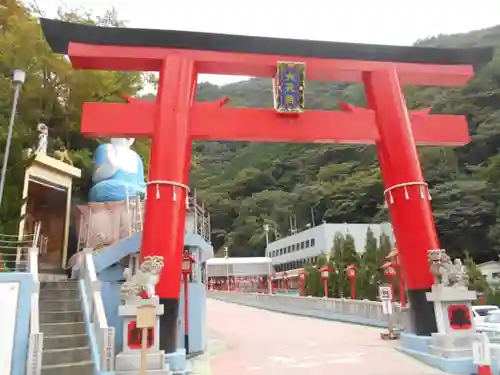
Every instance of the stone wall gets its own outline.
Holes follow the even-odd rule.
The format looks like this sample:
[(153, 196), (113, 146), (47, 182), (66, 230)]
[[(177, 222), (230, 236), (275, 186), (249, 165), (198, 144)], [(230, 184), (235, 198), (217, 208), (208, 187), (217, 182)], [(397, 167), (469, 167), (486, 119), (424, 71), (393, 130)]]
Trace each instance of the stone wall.
[[(382, 302), (363, 300), (337, 299), (331, 298), (327, 299), (315, 297), (303, 297), (291, 295), (273, 295), (265, 294), (210, 291), (207, 295), (210, 298), (273, 311), (317, 318), (361, 324), (379, 327), (387, 327), (387, 316), (382, 313)], [(406, 327), (407, 312), (407, 308), (403, 308), (398, 304), (393, 304), (393, 320), (395, 327), (402, 328)]]

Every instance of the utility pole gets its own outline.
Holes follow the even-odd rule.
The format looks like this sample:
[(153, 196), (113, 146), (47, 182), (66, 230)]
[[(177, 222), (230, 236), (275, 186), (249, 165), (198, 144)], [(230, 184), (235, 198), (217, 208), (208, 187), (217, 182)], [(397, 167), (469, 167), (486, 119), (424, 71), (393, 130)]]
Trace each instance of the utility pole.
[(12, 138), (14, 122), (16, 114), (20, 92), (21, 87), (25, 81), (26, 75), (26, 71), (19, 69), (15, 69), (13, 73), (13, 82), (15, 86), (14, 96), (11, 111), (6, 144), (3, 161), (0, 180), (0, 208), (2, 203), (4, 187), (5, 186), (6, 174)]

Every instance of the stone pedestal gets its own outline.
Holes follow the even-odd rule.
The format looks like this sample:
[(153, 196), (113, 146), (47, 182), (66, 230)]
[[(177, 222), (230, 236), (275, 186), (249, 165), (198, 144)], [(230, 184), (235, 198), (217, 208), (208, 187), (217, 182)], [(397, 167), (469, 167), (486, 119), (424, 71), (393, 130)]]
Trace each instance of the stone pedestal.
[(472, 301), (477, 299), (476, 292), (468, 290), (467, 287), (458, 285), (454, 286), (446, 286), (439, 284), (433, 286), (431, 292), (426, 293), (427, 300), (433, 302), (437, 323), (438, 333), (433, 333), (431, 343), (429, 346), (430, 353), (447, 358), (472, 357), (472, 342), (479, 339), (479, 335), (476, 331), (474, 324), (473, 315), (471, 309)]
[[(138, 307), (152, 301), (142, 300), (134, 304), (129, 302), (127, 304), (119, 306), (119, 315), (123, 317), (123, 351), (116, 356), (115, 367), (116, 375), (139, 375), (141, 362), (141, 330), (135, 327)], [(165, 360), (165, 353), (159, 349), (159, 316), (163, 315), (163, 307), (156, 299), (156, 327), (148, 333), (147, 374), (164, 375), (171, 375), (169, 367)]]

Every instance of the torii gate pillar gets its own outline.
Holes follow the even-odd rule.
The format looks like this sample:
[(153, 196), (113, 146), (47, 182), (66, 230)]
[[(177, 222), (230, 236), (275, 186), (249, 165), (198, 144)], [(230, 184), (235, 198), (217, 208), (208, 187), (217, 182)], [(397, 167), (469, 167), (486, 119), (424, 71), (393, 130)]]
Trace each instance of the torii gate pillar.
[[(463, 86), (474, 74), (474, 69), (489, 62), (493, 55), (493, 48), (463, 49), (447, 49), (416, 47), (372, 46), (353, 44), (145, 29), (107, 28), (41, 19), (44, 33), (54, 52), (68, 54), (74, 67), (84, 69), (160, 72), (160, 80), (156, 102), (135, 99), (127, 103), (86, 103), (82, 117), (82, 132), (96, 138), (113, 136), (144, 137), (152, 138), (150, 171), (141, 256), (160, 255), (165, 257), (165, 266), (156, 290), (165, 311), (160, 323), (161, 335), (160, 347), (168, 353), (175, 351), (181, 274), (181, 263), (189, 160), (192, 140), (225, 140), (230, 141), (376, 144), (385, 187), (385, 198), (388, 204), (398, 245), (401, 264), (408, 291), (415, 333), (426, 336), (435, 331), (434, 313), (425, 296), (433, 281), (427, 262), (427, 250), (439, 248), (431, 212), (429, 191), (422, 175), (416, 145), (439, 145), (458, 146), (469, 142), (467, 121), (463, 116), (431, 115), (426, 110), (407, 112), (400, 84), (450, 86)], [(299, 98), (298, 114), (284, 115), (271, 109), (222, 107), (222, 103), (194, 103), (196, 76), (200, 74), (226, 74), (276, 78), (277, 66), (294, 64), (307, 65), (307, 77), (311, 80), (339, 82), (364, 82), (371, 110), (348, 108), (343, 111), (302, 110), (304, 101)], [(276, 101), (285, 99), (285, 105), (295, 101), (291, 93), (304, 92), (303, 86), (288, 88), (294, 82), (293, 75), (288, 83), (278, 87)]]
[(363, 78), (368, 105), (375, 111), (376, 122), (380, 137), (376, 145), (385, 188), (385, 198), (390, 211), (391, 219), (398, 247), (406, 250), (400, 252), (400, 263), (404, 271), (409, 301), (412, 326), (412, 331), (422, 334), (429, 334), (437, 330), (432, 304), (427, 301), (425, 293), (429, 291), (434, 281), (429, 269), (427, 258), (427, 250), (440, 248), (433, 218), (428, 187), (424, 180), (416, 146), (412, 133), (406, 104), (397, 73), (393, 67), (387, 69), (364, 73)]
[(151, 255), (161, 254), (169, 264), (162, 273), (156, 291), (165, 312), (160, 320), (160, 347), (169, 352), (175, 351), (177, 340), (177, 323), (179, 304), (179, 292), (181, 281), (181, 273), (171, 271), (181, 269), (186, 211), (186, 198), (188, 187), (189, 170), (191, 141), (188, 131), (189, 109), (195, 97), (197, 77), (193, 61), (183, 56), (172, 55), (164, 60), (161, 67), (156, 101), (151, 151), (149, 179), (147, 189), (146, 212), (143, 230), (143, 241), (141, 249), (141, 258)]

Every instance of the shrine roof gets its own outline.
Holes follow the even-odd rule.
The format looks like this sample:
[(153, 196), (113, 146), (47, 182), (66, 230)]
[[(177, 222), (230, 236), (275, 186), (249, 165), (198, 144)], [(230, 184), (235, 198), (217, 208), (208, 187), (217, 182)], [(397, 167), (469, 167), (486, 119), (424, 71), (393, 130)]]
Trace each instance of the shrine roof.
[(42, 18), (41, 23), (45, 37), (54, 52), (64, 54), (68, 53), (70, 42), (106, 46), (149, 47), (255, 54), (260, 55), (275, 55), (324, 59), (350, 60), (407, 63), (446, 65), (472, 65), (476, 70), (490, 61), (493, 55), (493, 48), (488, 47), (474, 48), (442, 48), (377, 45), (262, 37), (184, 31), (126, 28), (113, 28), (71, 23), (61, 21)]

